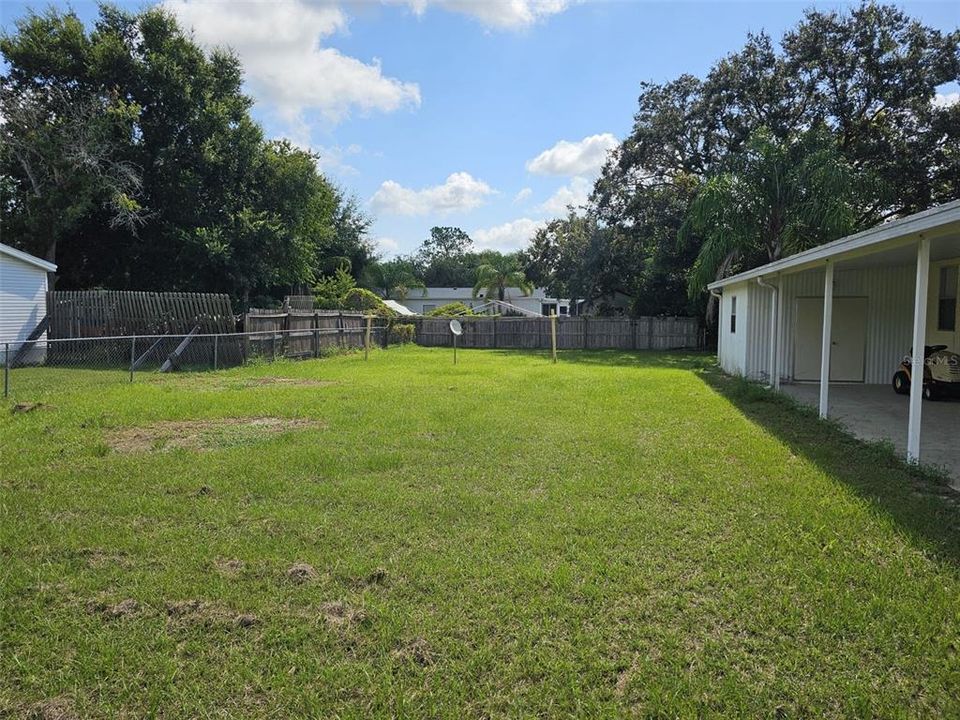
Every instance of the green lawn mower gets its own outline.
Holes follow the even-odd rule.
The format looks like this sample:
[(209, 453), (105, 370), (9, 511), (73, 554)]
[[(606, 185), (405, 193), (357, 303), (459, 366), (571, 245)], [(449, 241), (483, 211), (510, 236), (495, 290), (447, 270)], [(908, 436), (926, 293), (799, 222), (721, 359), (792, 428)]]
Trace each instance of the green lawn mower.
[[(948, 350), (946, 345), (933, 345), (924, 347), (923, 398), (929, 400), (934, 400), (945, 397), (960, 397), (960, 354)], [(913, 376), (911, 365), (911, 353), (901, 363), (893, 377), (892, 384), (896, 393), (903, 395), (909, 394)]]

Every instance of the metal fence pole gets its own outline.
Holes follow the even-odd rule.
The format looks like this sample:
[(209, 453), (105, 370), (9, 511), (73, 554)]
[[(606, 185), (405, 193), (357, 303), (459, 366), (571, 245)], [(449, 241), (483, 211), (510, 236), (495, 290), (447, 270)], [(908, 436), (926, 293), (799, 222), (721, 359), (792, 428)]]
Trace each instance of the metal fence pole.
[(9, 379), (10, 361), (9, 357), (10, 351), (9, 343), (5, 343), (4, 358), (4, 397), (8, 397), (9, 387)]
[(213, 369), (215, 372), (218, 368), (218, 335), (214, 335), (213, 360)]
[(131, 336), (130, 357), (130, 382), (133, 383), (134, 379), (135, 354), (135, 347), (136, 335)]

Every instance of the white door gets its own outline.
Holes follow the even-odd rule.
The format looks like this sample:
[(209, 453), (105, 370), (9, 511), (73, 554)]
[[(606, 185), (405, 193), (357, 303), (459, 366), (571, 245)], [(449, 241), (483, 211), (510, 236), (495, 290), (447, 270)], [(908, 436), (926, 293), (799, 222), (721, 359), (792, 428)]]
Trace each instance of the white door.
[[(862, 297), (835, 297), (833, 303), (832, 338), (830, 380), (842, 382), (863, 382), (864, 378), (866, 336), (867, 299)], [(820, 380), (820, 374), (823, 324), (823, 298), (798, 298), (796, 312), (794, 375), (795, 380)]]

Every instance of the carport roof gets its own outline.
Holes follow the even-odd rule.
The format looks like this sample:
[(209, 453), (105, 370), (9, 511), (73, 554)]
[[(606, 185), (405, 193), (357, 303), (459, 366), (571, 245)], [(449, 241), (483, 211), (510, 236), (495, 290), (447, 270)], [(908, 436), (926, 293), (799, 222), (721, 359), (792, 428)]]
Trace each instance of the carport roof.
[(821, 264), (828, 259), (840, 256), (849, 256), (882, 249), (878, 247), (887, 244), (894, 245), (899, 241), (911, 239), (920, 234), (947, 231), (953, 226), (960, 230), (960, 199), (911, 215), (888, 222), (869, 229), (732, 276), (710, 283), (707, 287), (712, 290), (777, 273), (795, 272)]

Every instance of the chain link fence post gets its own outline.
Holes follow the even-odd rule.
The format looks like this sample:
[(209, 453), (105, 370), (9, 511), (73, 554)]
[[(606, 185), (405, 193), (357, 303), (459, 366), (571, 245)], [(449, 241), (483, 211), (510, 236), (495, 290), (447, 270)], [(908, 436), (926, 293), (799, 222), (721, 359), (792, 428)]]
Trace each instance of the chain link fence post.
[(9, 379), (10, 361), (9, 357), (10, 351), (10, 344), (5, 342), (4, 357), (4, 397), (7, 398), (9, 391)]

